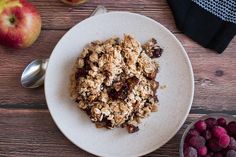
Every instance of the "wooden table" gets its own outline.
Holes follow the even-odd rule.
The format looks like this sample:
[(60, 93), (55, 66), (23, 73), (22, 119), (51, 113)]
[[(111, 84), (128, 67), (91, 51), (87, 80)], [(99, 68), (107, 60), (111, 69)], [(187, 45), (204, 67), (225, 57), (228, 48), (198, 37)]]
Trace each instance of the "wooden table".
[(195, 76), (195, 95), (191, 111), (186, 122), (177, 135), (161, 148), (147, 155), (151, 157), (173, 157), (178, 156), (178, 149), (182, 132), (190, 122), (199, 117), (205, 114), (216, 112), (220, 112), (232, 114), (236, 114), (236, 41), (235, 37), (224, 53), (219, 55), (212, 51), (201, 47), (183, 34), (176, 28), (171, 11), (165, 0), (93, 0), (79, 7), (69, 7), (59, 2), (59, 0), (31, 0), (34, 5), (38, 8), (41, 14), (43, 23), (42, 31), (39, 38), (35, 44), (29, 48), (20, 50), (10, 49), (11, 48), (0, 47), (0, 156), (28, 156), (32, 157), (41, 156), (70, 157), (77, 156), (88, 157), (94, 156), (80, 149), (67, 140), (58, 129), (52, 119), (46, 105), (43, 87), (31, 90), (22, 88), (20, 84), (20, 79), (21, 73), (25, 66), (32, 60), (38, 58), (48, 58), (57, 42), (72, 26), (81, 21), (90, 15), (97, 5), (101, 4), (105, 6), (110, 10), (123, 11), (129, 11), (142, 14), (150, 17), (156, 20), (173, 32), (185, 48), (191, 60)]

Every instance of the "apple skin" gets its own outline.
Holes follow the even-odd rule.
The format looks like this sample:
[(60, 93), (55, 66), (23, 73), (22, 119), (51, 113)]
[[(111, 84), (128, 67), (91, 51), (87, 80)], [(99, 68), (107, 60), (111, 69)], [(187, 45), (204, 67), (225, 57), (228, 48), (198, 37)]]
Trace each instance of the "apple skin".
[(40, 15), (34, 6), (30, 3), (24, 0), (0, 0), (0, 44), (4, 45), (5, 46), (16, 48), (25, 48), (30, 46), (35, 42), (39, 35), (41, 31), (41, 19)]
[(63, 2), (67, 4), (75, 6), (85, 2), (88, 0), (60, 0)]

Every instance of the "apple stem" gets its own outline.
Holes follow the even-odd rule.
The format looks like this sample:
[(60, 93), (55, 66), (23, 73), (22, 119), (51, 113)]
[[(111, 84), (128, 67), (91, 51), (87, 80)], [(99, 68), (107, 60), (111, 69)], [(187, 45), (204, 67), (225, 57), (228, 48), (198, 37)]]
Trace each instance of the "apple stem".
[(15, 23), (15, 17), (13, 16), (12, 15), (9, 19), (10, 23), (13, 24)]

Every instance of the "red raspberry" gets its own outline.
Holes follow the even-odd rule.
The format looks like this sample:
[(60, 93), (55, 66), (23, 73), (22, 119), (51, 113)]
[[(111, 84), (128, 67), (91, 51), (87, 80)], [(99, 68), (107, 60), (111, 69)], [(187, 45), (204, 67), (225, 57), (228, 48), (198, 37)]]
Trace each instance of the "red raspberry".
[(215, 138), (220, 138), (220, 136), (227, 133), (225, 129), (222, 127), (218, 126), (214, 126), (212, 132), (213, 136), (217, 137)]
[(204, 147), (199, 148), (198, 151), (198, 155), (203, 156), (205, 156), (207, 153), (207, 147), (204, 146)]
[(185, 149), (184, 152), (184, 157), (197, 157), (198, 156), (197, 151), (196, 149), (192, 147), (189, 147)]
[(208, 146), (211, 151), (216, 152), (218, 152), (223, 149), (219, 146), (218, 141), (217, 139), (210, 139), (208, 142)]
[(211, 129), (212, 128), (216, 125), (217, 125), (217, 120), (214, 118), (207, 118), (205, 121), (207, 125), (207, 128)]
[(227, 124), (226, 120), (224, 118), (221, 118), (217, 119), (217, 122), (219, 126), (225, 127)]
[(236, 121), (233, 121), (228, 124), (228, 129), (231, 134), (235, 136), (236, 136)]
[(189, 145), (197, 149), (198, 149), (205, 146), (206, 141), (205, 138), (204, 138), (201, 136), (192, 136), (194, 137), (190, 138), (189, 143)]
[(202, 132), (206, 130), (207, 126), (208, 125), (204, 122), (206, 121), (200, 120), (199, 121), (194, 124), (196, 125), (194, 125), (196, 130), (200, 132)]
[(230, 142), (230, 137), (226, 134), (222, 134), (219, 139), (219, 146), (221, 146), (223, 148), (229, 147), (228, 146)]
[(232, 150), (229, 150), (226, 155), (226, 157), (236, 157), (236, 151)]
[(236, 140), (232, 137), (230, 137), (230, 142), (228, 146), (228, 149), (236, 150)]

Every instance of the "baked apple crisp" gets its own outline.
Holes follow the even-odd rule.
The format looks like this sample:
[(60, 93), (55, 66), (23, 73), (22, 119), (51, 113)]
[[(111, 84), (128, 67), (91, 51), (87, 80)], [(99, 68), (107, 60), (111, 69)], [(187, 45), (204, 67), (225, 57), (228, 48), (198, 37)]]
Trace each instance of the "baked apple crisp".
[(105, 127), (110, 129), (116, 127), (127, 127), (129, 134), (139, 130), (138, 125), (142, 119), (150, 115), (151, 112), (157, 111), (158, 107), (158, 100), (156, 94), (159, 84), (155, 79), (158, 72), (159, 65), (157, 63), (153, 58), (161, 57), (162, 49), (157, 44), (156, 40), (152, 39), (143, 45), (142, 45), (133, 37), (129, 35), (124, 35), (124, 39), (120, 40), (119, 38), (112, 38), (105, 41), (96, 41), (92, 42), (84, 48), (81, 54), (77, 59), (71, 77), (71, 96), (74, 101), (78, 103), (78, 107), (87, 113), (91, 120), (91, 121), (95, 123), (97, 127)]

